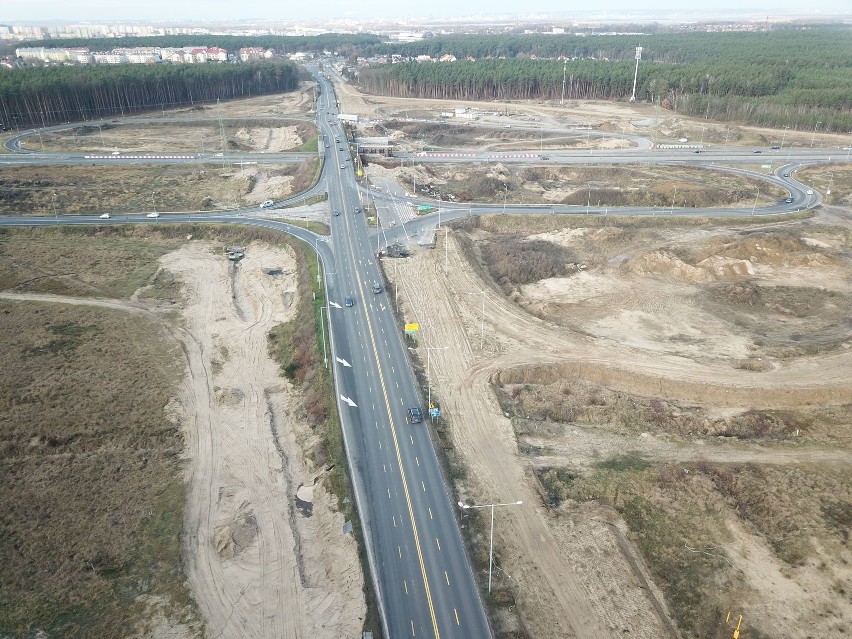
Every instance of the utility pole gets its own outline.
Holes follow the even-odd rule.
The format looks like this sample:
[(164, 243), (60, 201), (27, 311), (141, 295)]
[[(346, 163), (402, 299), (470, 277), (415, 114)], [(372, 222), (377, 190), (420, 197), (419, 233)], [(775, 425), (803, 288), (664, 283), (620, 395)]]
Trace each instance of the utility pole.
[(759, 196), (759, 187), (758, 187), (751, 214), (753, 216), (755, 212), (756, 206)]
[(563, 77), (561, 97), (560, 103), (560, 107), (564, 107), (564, 102), (566, 85), (567, 65), (567, 59), (563, 61)]
[(811, 147), (812, 148), (813, 148), (815, 140), (816, 130), (817, 132), (818, 126), (823, 122), (819, 121), (818, 121), (815, 126), (814, 131), (812, 136)]
[(445, 350), (449, 348), (447, 345), (442, 347), (423, 347), (427, 352), (427, 405), (430, 410), (432, 408), (431, 397), (431, 380), (430, 371), (431, 351), (436, 350)]
[(642, 49), (641, 45), (636, 47), (635, 58), (636, 62), (635, 67), (632, 95), (629, 102), (635, 102), (637, 80), (638, 76), (638, 69), (639, 63), (641, 59)]

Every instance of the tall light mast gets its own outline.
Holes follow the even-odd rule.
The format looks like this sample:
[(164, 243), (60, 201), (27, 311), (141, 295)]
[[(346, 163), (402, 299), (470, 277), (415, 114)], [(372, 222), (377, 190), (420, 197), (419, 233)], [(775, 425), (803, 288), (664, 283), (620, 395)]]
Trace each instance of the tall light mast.
[(564, 102), (566, 82), (567, 64), (567, 59), (565, 59), (563, 66), (563, 76), (562, 91), (561, 96), (560, 107), (564, 107)]
[(638, 73), (638, 67), (641, 59), (642, 49), (641, 45), (636, 47), (635, 58), (636, 62), (634, 76), (632, 95), (629, 102), (634, 102), (636, 98), (636, 88)]

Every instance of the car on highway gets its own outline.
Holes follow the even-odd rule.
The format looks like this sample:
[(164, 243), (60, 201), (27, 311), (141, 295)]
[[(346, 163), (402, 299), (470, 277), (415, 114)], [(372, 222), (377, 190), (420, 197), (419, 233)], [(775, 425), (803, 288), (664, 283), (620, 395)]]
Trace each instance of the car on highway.
[(793, 203), (793, 201), (794, 201), (792, 197), (788, 197), (785, 199), (785, 203)]
[(412, 424), (417, 423), (421, 423), (423, 418), (422, 408), (418, 407), (409, 407), (407, 413), (407, 422)]
[(340, 215), (340, 211), (338, 209), (334, 209), (333, 211), (333, 215), (335, 216), (339, 216)]
[(783, 177), (789, 177), (790, 174), (789, 173), (785, 173), (784, 172)]
[(700, 154), (701, 152), (701, 150), (697, 149), (692, 152), (695, 154)]
[(812, 189), (809, 189), (806, 191), (807, 195), (813, 195), (814, 193)]
[(780, 148), (780, 146), (776, 145), (774, 145), (770, 147), (772, 150), (779, 150)]
[(100, 215), (100, 219), (110, 219), (110, 217), (111, 217), (109, 213), (104, 213)]
[(151, 212), (146, 215), (147, 218), (156, 218), (160, 217), (160, 214), (157, 212)]
[(345, 169), (345, 164), (341, 164), (340, 167), (340, 169)]
[(260, 204), (260, 208), (267, 208), (273, 206), (274, 202), (273, 200), (265, 200)]
[(344, 300), (344, 304), (346, 307), (350, 307), (354, 306), (354, 299), (350, 296), (345, 296)]
[(760, 150), (755, 150), (754, 149), (753, 154), (759, 154), (763, 152)]
[(378, 294), (382, 292), (383, 288), (382, 284), (376, 282), (372, 284), (371, 289), (374, 294)]

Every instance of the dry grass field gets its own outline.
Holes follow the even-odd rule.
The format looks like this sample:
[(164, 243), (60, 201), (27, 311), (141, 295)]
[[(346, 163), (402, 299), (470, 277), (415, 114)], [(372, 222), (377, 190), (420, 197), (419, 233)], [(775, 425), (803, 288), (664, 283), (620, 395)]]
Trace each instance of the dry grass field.
[[(4, 335), (5, 364), (0, 373), (0, 480), (5, 488), (0, 495), (0, 601), (0, 635), (33, 636), (41, 629), (50, 636), (119, 637), (143, 632), (147, 622), (158, 615), (197, 630), (202, 627), (185, 582), (179, 556), (184, 492), (180, 468), (183, 440), (178, 426), (167, 418), (164, 408), (174, 394), (181, 372), (175, 343), (163, 335), (161, 324), (137, 307), (124, 309), (1, 299), (0, 304), (0, 334)], [(126, 297), (157, 269), (156, 258), (168, 249), (168, 242), (146, 243), (129, 240), (112, 249), (100, 239), (37, 231), (4, 232), (0, 241), (0, 288), (17, 292), (49, 292), (84, 297)]]
[(314, 182), (318, 173), (318, 160), (312, 159), (298, 164), (240, 166), (236, 164), (100, 166), (96, 168), (81, 166), (8, 167), (0, 175), (0, 215), (53, 215), (55, 203), (57, 214), (121, 214), (152, 210), (174, 212), (215, 210), (257, 205), (267, 199), (279, 199), (307, 188)]

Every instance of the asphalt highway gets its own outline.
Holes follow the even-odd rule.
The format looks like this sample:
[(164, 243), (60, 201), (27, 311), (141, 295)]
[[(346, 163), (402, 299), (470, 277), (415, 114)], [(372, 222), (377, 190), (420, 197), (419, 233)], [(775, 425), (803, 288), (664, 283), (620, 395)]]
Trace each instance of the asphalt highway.
[[(326, 158), (330, 209), (341, 214), (331, 216), (331, 240), (336, 270), (327, 274), (329, 307), (336, 379), (343, 427), (372, 569), (385, 629), (388, 637), (489, 637), (491, 633), (465, 552), (451, 498), (444, 483), (426, 424), (407, 424), (407, 408), (421, 405), (404, 347), (386, 292), (372, 293), (372, 284), (382, 282), (369, 232), (363, 213), (348, 146), (336, 118), (335, 100), (330, 82), (320, 77), (321, 92), (317, 109), (321, 131), (330, 143)], [(342, 300), (349, 295), (355, 304), (347, 308)]]

